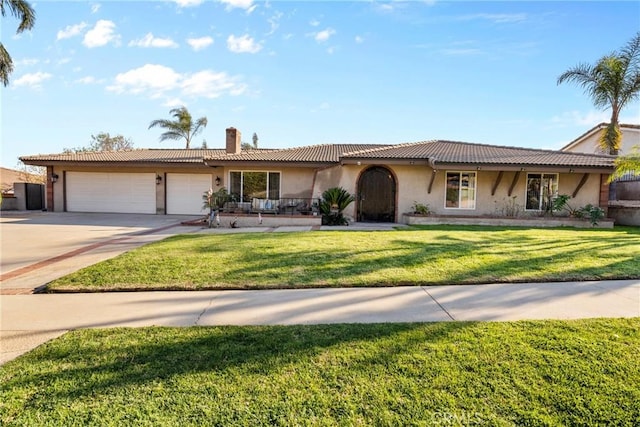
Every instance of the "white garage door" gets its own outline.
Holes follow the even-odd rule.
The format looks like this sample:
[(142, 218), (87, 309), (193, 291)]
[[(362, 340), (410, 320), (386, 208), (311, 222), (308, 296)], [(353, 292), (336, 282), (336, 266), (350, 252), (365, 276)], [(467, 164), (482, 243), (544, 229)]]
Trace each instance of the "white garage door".
[(212, 176), (207, 174), (187, 174), (172, 173), (167, 174), (166, 191), (167, 214), (179, 214), (196, 215), (205, 214), (207, 211), (202, 209), (203, 205), (203, 194), (212, 187)]
[(66, 172), (66, 204), (68, 212), (98, 212), (121, 213), (141, 213), (156, 214), (156, 185), (154, 173), (122, 173), (72, 172)]

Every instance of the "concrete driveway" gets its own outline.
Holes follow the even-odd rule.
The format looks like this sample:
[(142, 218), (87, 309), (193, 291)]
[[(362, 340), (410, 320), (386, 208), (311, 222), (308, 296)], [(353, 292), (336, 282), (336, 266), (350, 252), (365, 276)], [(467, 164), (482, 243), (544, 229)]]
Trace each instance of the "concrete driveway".
[(45, 212), (23, 213), (3, 213), (0, 222), (0, 289), (31, 289), (77, 269), (116, 255), (139, 245), (174, 234), (193, 231), (192, 228), (179, 226), (181, 221), (196, 218), (192, 216), (124, 214), (60, 213)]

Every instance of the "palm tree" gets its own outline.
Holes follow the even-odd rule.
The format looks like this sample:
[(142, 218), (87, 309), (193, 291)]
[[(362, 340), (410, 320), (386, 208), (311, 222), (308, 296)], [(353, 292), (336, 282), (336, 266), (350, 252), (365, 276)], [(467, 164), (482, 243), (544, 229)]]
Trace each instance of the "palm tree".
[(630, 40), (626, 46), (619, 51), (615, 51), (603, 57), (593, 65), (582, 63), (568, 70), (558, 77), (557, 84), (568, 82), (575, 83), (583, 88), (585, 92), (592, 100), (595, 107), (604, 109), (611, 108), (611, 121), (603, 131), (599, 143), (602, 149), (614, 155), (618, 153), (621, 141), (621, 133), (618, 120), (621, 110), (628, 104), (638, 98), (640, 91), (640, 32)]
[[(30, 30), (35, 25), (35, 12), (28, 2), (21, 0), (0, 0), (0, 12), (3, 18), (6, 15), (5, 4), (13, 16), (18, 18), (20, 22), (16, 32), (18, 34), (26, 30)], [(13, 62), (11, 56), (0, 41), (0, 78), (5, 88), (9, 83), (9, 76), (13, 70)]]
[(207, 124), (207, 117), (202, 117), (193, 122), (191, 115), (185, 106), (172, 109), (169, 113), (176, 119), (174, 120), (158, 119), (151, 122), (148, 128), (159, 127), (167, 130), (160, 137), (160, 141), (169, 140), (177, 140), (184, 138), (186, 142), (186, 149), (189, 149), (191, 140), (195, 135), (202, 131)]
[(609, 182), (628, 176), (640, 176), (640, 145), (635, 145), (632, 149), (630, 153), (618, 157), (615, 161), (616, 168), (613, 174), (609, 178)]

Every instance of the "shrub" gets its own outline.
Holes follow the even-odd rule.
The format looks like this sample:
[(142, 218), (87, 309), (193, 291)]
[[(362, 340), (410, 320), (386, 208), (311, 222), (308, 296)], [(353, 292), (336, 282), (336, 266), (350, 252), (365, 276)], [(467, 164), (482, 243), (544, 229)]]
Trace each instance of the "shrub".
[(325, 191), (322, 196), (323, 197), (319, 207), (322, 214), (322, 225), (348, 225), (348, 223), (342, 212), (351, 203), (356, 199), (346, 190), (340, 187), (334, 187)]

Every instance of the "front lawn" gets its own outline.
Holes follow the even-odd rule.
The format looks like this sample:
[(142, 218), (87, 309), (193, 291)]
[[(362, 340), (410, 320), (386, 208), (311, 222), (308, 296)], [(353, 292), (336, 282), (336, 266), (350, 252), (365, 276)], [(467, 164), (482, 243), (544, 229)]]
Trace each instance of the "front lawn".
[(12, 426), (111, 425), (191, 425), (195, 426), (327, 425), (637, 425), (640, 420), (640, 318), (569, 321), (536, 321), (505, 323), (450, 322), (427, 324), (326, 325), (314, 326), (217, 327), (76, 330), (0, 367), (0, 425)]
[(50, 291), (98, 291), (128, 289), (247, 289), (307, 287), (378, 286), (586, 280), (640, 278), (640, 229), (630, 227), (611, 230), (533, 229), (485, 227), (435, 226), (394, 231), (366, 232), (337, 231), (290, 233), (200, 234), (179, 235), (129, 252), (115, 258), (81, 270), (51, 283)]

